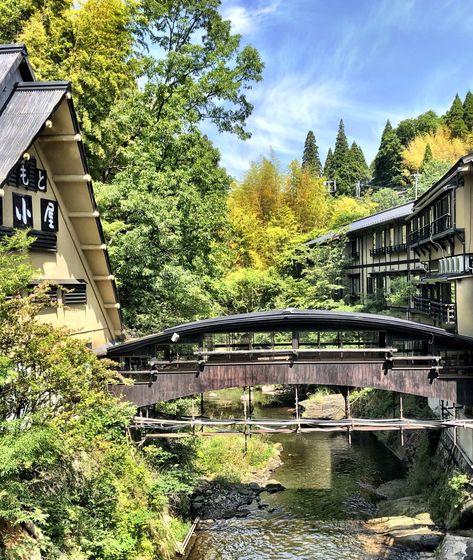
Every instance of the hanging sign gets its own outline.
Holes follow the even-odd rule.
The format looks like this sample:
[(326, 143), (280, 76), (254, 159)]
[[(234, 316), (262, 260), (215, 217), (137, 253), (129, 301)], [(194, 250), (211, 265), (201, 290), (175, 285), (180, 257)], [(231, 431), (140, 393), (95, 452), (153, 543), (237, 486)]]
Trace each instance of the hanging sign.
[(38, 169), (35, 158), (31, 158), (28, 160), (22, 159), (15, 167), (8, 176), (7, 181), (7, 185), (45, 193), (47, 190), (47, 174), (46, 170)]

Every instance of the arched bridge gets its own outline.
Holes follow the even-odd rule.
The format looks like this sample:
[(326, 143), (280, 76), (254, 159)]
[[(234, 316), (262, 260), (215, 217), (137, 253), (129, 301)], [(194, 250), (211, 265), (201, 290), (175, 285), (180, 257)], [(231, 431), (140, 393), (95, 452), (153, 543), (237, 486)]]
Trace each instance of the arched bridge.
[(368, 387), (440, 399), (466, 405), (473, 405), (473, 338), (456, 335), (432, 326), (382, 315), (313, 310), (286, 310), (219, 317), (185, 324), (109, 348), (107, 356), (116, 361), (121, 372), (135, 381), (134, 385), (115, 385), (110, 389), (139, 406), (225, 388), (267, 384), (311, 384)]

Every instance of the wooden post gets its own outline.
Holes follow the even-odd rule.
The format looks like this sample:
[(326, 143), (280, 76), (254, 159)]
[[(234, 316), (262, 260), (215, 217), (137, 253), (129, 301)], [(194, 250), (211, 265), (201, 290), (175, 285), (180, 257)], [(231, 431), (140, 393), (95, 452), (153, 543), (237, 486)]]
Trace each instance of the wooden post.
[[(204, 414), (204, 395), (202, 392), (200, 395), (200, 415), (202, 421)], [(201, 430), (203, 432), (204, 427), (202, 423)]]
[(296, 419), (298, 423), (297, 432), (300, 432), (301, 428), (299, 420), (300, 420), (299, 407), (298, 388), (297, 384), (296, 386), (295, 384), (295, 409)]
[[(351, 407), (349, 398), (350, 396), (350, 388), (346, 386), (346, 389), (344, 393), (345, 407), (345, 415), (346, 419), (350, 419), (351, 417)], [(352, 444), (352, 440), (351, 427), (347, 427), (347, 433), (349, 446), (353, 445)]]
[(292, 349), (298, 349), (299, 347), (299, 332), (297, 331), (293, 331), (292, 334)]
[[(400, 418), (402, 422), (404, 418), (403, 413), (403, 398), (402, 394), (400, 394), (399, 400)], [(400, 432), (401, 446), (404, 446), (404, 431), (402, 426), (401, 425)]]
[[(458, 427), (454, 426), (453, 431), (453, 440), (455, 447), (457, 444), (457, 428)], [(456, 407), (456, 403), (453, 403), (452, 416), (453, 414), (453, 419), (455, 422), (457, 418)]]
[(247, 434), (247, 426), (246, 422), (247, 418), (247, 408), (246, 399), (243, 400), (244, 408), (244, 418), (245, 422), (244, 427), (244, 452), (245, 456), (247, 452), (247, 439), (248, 435)]

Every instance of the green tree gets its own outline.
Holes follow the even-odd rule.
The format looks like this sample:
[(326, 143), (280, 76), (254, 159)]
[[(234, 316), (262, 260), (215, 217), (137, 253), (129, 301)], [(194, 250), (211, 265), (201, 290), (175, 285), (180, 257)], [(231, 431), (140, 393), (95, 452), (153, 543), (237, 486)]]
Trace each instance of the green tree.
[(377, 204), (377, 211), (381, 211), (386, 210), (393, 207), (401, 205), (407, 201), (406, 197), (397, 190), (390, 188), (384, 188), (378, 189), (373, 193), (372, 197), (372, 201)]
[[(449, 162), (440, 160), (431, 159), (422, 165), (421, 174), (418, 183), (418, 197), (425, 192), (435, 183), (451, 168), (451, 164)], [(407, 192), (410, 200), (415, 199), (414, 185), (410, 185)]]
[(323, 175), (327, 180), (331, 180), (333, 167), (333, 153), (331, 148), (329, 148), (324, 165), (323, 171)]
[(360, 146), (353, 142), (350, 148), (351, 172), (351, 182), (354, 183), (367, 180), (370, 176), (370, 171), (368, 166), (363, 152)]
[(445, 122), (448, 127), (451, 131), (453, 136), (458, 137), (463, 137), (467, 132), (467, 126), (464, 119), (464, 108), (458, 93), (457, 93), (452, 104), (450, 108), (445, 115)]
[(350, 150), (348, 144), (347, 138), (345, 133), (343, 120), (340, 120), (339, 127), (333, 154), (333, 162), (331, 166), (331, 179), (336, 181), (337, 185), (337, 194), (343, 195), (346, 194), (353, 194), (355, 187), (352, 178), (352, 166)]
[(441, 120), (434, 111), (429, 110), (415, 118), (407, 119), (404, 120), (399, 123), (396, 129), (396, 133), (403, 147), (407, 147), (414, 138), (419, 135), (430, 134), (434, 134), (437, 130), (441, 123)]
[(421, 172), (424, 167), (424, 166), (430, 162), (433, 158), (432, 150), (429, 143), (427, 143), (424, 154), (421, 166)]
[(302, 161), (302, 168), (312, 174), (316, 177), (320, 177), (322, 172), (321, 163), (318, 151), (318, 147), (316, 141), (313, 131), (309, 131), (305, 140), (303, 156)]
[(126, 438), (125, 431), (134, 413), (133, 407), (112, 397), (107, 389), (108, 384), (116, 382), (116, 373), (86, 348), (84, 343), (64, 331), (36, 321), (37, 314), (45, 307), (46, 285), (28, 289), (35, 274), (27, 260), (27, 248), (32, 239), (21, 233), (0, 241), (0, 421), (0, 556), (5, 559), (30, 558), (98, 558), (102, 560), (170, 558), (173, 547), (171, 531), (163, 520), (164, 514), (168, 515), (166, 494), (158, 489), (161, 473), (150, 469), (143, 456)]
[(473, 95), (469, 89), (466, 95), (463, 103), (464, 117), (464, 121), (468, 132), (473, 132)]
[(373, 163), (373, 177), (372, 182), (375, 187), (399, 188), (404, 183), (403, 174), (403, 168), (402, 147), (399, 139), (388, 120), (382, 135), (380, 146), (377, 154)]

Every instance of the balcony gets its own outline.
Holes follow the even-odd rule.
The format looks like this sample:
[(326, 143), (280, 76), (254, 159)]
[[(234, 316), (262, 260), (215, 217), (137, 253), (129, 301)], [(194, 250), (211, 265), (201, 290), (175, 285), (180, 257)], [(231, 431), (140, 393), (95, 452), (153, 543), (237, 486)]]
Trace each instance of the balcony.
[(375, 248), (370, 250), (370, 256), (377, 257), (382, 255), (399, 253), (407, 251), (407, 244), (405, 243), (398, 244), (386, 246)]
[(453, 232), (451, 218), (451, 214), (445, 214), (409, 234), (409, 244), (416, 244), (426, 242), (432, 238), (436, 238), (443, 237)]
[(430, 299), (431, 298), (413, 297), (414, 311), (420, 313), (427, 315), (439, 323), (446, 324), (455, 324), (456, 320), (455, 304), (451, 303), (445, 303)]

